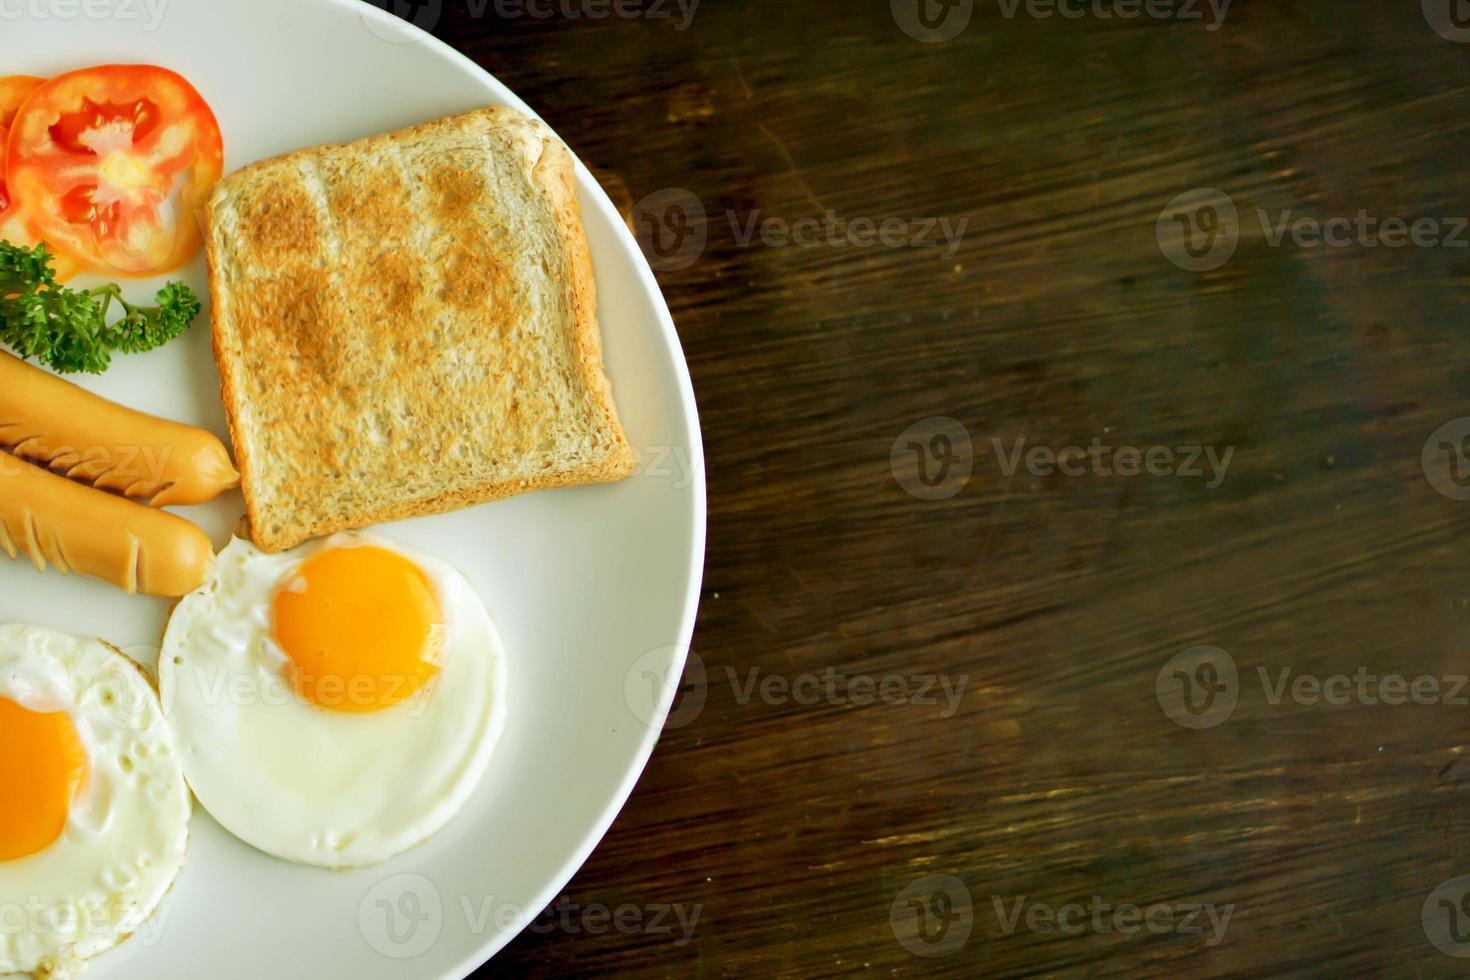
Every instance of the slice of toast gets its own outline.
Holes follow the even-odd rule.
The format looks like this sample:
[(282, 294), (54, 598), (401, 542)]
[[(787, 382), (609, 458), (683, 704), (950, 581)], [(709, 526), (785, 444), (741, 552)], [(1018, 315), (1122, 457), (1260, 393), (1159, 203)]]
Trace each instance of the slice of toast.
[(207, 243), (213, 311), (213, 341), (253, 539), (264, 551), (278, 551), (335, 531), (463, 507), (531, 490), (624, 478), (635, 466), (604, 375), (589, 249), (581, 222), (571, 154), (543, 124), (509, 108), (490, 108), (344, 144), (307, 149), (251, 165), (219, 182), (209, 202)]

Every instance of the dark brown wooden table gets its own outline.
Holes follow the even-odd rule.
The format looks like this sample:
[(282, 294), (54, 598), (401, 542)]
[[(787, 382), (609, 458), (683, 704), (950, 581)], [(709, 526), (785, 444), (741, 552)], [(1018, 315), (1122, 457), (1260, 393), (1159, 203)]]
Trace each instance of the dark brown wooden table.
[(444, 1), (424, 7), (435, 31), (519, 92), (563, 135), (635, 221), (659, 268), (699, 395), (710, 473), (707, 578), (684, 700), (629, 805), (561, 901), (484, 970), (484, 976), (1036, 976), (1459, 975), (1469, 948), (1470, 770), (1470, 554), (1458, 533), (1470, 529), (1469, 127), (1470, 3), (1236, 2), (1221, 21), (1207, 4), (1077, 0), (1062, 6), (984, 0), (916, 10), (914, 0), (703, 0), (688, 18), (672, 0)]

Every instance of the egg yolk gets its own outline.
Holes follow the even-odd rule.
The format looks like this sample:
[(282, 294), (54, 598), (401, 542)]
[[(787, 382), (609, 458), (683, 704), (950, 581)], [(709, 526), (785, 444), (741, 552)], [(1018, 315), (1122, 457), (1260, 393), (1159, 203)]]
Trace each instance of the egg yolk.
[(419, 566), (395, 552), (374, 545), (326, 548), (303, 562), (276, 593), (273, 602), (273, 637), (289, 659), (292, 683), (300, 696), (323, 709), (357, 713), (376, 711), (398, 704), (416, 693), (437, 673), (445, 628), (442, 613), (429, 579)]
[(70, 716), (63, 712), (35, 712), (11, 700), (0, 697), (0, 786), (4, 786), (5, 805), (0, 805), (0, 860), (13, 860), (39, 852), (54, 842), (65, 828), (71, 802), (86, 773), (86, 756)]

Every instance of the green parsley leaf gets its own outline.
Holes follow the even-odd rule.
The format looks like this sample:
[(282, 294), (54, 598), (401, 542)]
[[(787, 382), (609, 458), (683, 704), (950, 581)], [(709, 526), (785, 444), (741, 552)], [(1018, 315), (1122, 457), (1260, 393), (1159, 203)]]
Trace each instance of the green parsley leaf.
[[(153, 306), (131, 304), (122, 297), (121, 287), (115, 283), (88, 290), (74, 290), (56, 282), (52, 256), (42, 243), (33, 249), (0, 240), (0, 340), (22, 357), (36, 360), (63, 374), (81, 371), (100, 374), (109, 367), (112, 353), (141, 353), (157, 348), (181, 334), (200, 313), (201, 303), (187, 285), (171, 281), (156, 293)], [(109, 323), (108, 316), (114, 303), (119, 307), (123, 316)]]

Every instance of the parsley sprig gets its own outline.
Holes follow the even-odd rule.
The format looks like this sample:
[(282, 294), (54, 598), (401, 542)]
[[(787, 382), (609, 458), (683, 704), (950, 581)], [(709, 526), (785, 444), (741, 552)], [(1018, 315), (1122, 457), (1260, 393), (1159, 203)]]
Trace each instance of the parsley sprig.
[[(156, 293), (154, 306), (132, 304), (125, 300), (117, 283), (79, 291), (56, 283), (53, 257), (42, 243), (33, 249), (0, 240), (0, 340), (22, 357), (36, 359), (60, 373), (87, 372), (99, 375), (109, 367), (113, 351), (128, 354), (153, 350), (181, 334), (201, 311), (200, 301), (186, 284), (171, 281)], [(115, 303), (123, 316), (109, 323), (108, 318)]]

